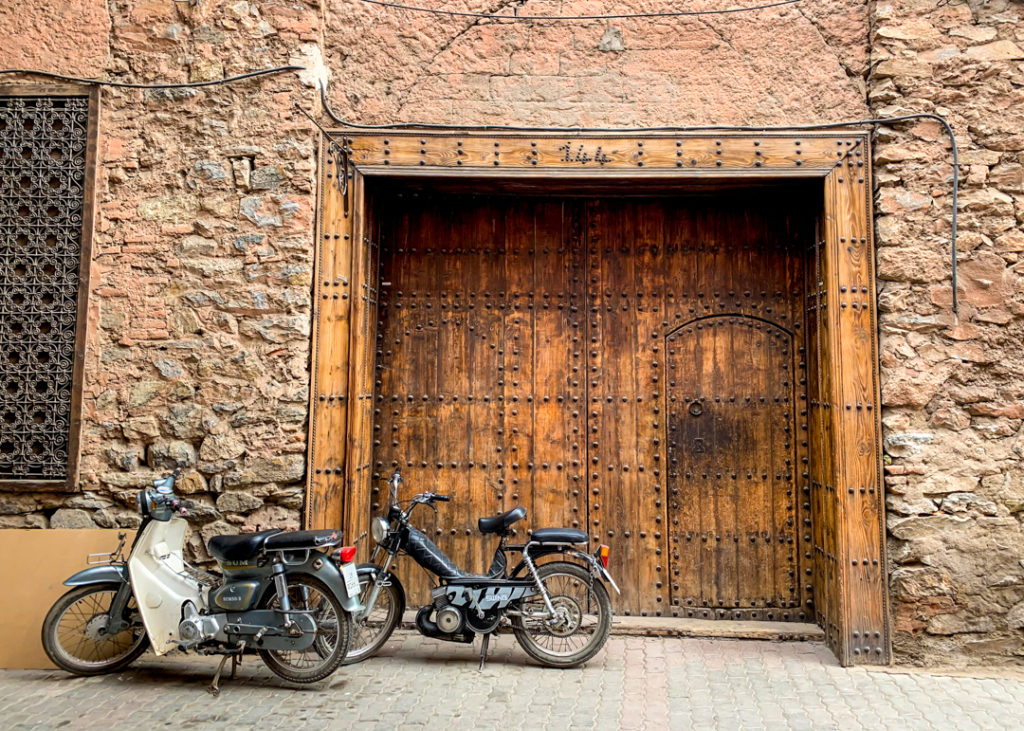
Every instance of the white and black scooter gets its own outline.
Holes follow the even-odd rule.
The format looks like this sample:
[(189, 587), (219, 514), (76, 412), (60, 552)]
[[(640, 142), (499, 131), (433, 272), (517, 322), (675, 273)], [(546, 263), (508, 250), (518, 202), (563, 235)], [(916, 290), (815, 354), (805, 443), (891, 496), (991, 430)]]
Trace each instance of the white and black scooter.
[(211, 537), (207, 547), (224, 574), (221, 580), (186, 564), (182, 554), (189, 505), (172, 492), (179, 471), (155, 481), (153, 489), (138, 492), (138, 509), (143, 519), (126, 560), (123, 556), (124, 534), (115, 553), (90, 558), (106, 563), (80, 571), (62, 583), (73, 588), (54, 603), (42, 626), (42, 642), (47, 655), (58, 667), (78, 675), (93, 675), (124, 669), (150, 646), (158, 656), (176, 649), (224, 655), (211, 688), (215, 692), (224, 663), (231, 656), (235, 662), (244, 651), (256, 651), (272, 672), (293, 683), (318, 682), (335, 671), (347, 654), (351, 633), (351, 615), (360, 610), (358, 577), (353, 562), (355, 547), (335, 548), (342, 540), (340, 531), (269, 531)]

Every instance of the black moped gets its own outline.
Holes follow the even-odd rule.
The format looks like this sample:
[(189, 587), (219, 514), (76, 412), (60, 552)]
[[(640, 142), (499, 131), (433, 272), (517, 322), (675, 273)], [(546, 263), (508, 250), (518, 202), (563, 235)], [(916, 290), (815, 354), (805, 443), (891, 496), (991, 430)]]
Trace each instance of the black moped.
[[(438, 580), (431, 592), (432, 603), (418, 610), (415, 626), (424, 636), (469, 644), (477, 634), (482, 636), (480, 667), (484, 663), (490, 636), (509, 622), (519, 645), (539, 663), (553, 667), (573, 667), (588, 661), (602, 648), (609, 634), (612, 620), (611, 602), (604, 582), (619, 590), (607, 569), (609, 549), (602, 544), (592, 555), (576, 547), (588, 543), (584, 531), (568, 528), (535, 529), (526, 544), (513, 545), (506, 543), (513, 525), (527, 516), (523, 506), (478, 521), (479, 533), (497, 535), (500, 540), (487, 574), (471, 574), (462, 570), (409, 519), (417, 505), (426, 505), (437, 511), (435, 503), (449, 501), (451, 497), (431, 492), (419, 493), (402, 505), (397, 498), (402, 478), (398, 471), (390, 479), (391, 505), (386, 516), (372, 519), (369, 533), (376, 544), (370, 563), (358, 565), (362, 609), (354, 613), (353, 637), (345, 663), (358, 662), (372, 656), (383, 646), (401, 620), (405, 607), (405, 590), (390, 569), (397, 555), (406, 554)], [(509, 556), (519, 554), (521, 560), (509, 571)], [(556, 554), (567, 560), (537, 563)]]

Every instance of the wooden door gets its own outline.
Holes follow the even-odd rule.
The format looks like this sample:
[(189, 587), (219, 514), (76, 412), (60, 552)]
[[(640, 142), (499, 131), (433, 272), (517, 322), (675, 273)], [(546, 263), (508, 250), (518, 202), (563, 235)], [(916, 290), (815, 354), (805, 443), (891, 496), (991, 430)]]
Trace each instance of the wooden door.
[[(583, 459), (585, 407), (581, 372), (583, 335), (578, 226), (572, 227), (571, 203), (523, 198), (402, 199), (400, 216), (378, 215), (386, 251), (383, 259), (377, 364), (374, 470), (381, 476), (401, 468), (405, 483), (403, 498), (428, 489), (453, 496), (453, 502), (441, 505), (438, 517), (421, 507), (415, 521), (465, 570), (481, 573), (488, 568), (497, 540), (477, 533), (477, 518), (524, 504), (530, 519), (518, 526), (516, 538), (525, 539), (529, 527), (584, 525), (587, 511)], [(428, 601), (423, 573), (407, 565), (400, 570), (414, 601)], [(387, 495), (376, 486), (371, 508), (379, 513)]]
[(794, 502), (794, 420), (793, 333), (755, 317), (739, 315), (711, 315), (673, 330), (666, 338), (669, 375), (667, 391), (669, 527), (672, 574), (672, 604), (697, 617), (722, 616), (764, 618), (774, 610), (799, 606), (800, 594), (795, 574), (798, 563)]
[[(522, 504), (530, 511), (525, 528), (566, 525), (587, 529), (592, 542), (612, 545), (612, 569), (624, 592), (615, 598), (616, 611), (633, 614), (801, 619), (810, 590), (804, 579), (803, 527), (809, 516), (797, 467), (806, 452), (803, 335), (802, 218), (777, 200), (684, 198), (592, 200), (497, 196), (453, 197), (387, 199), (387, 215), (379, 212), (382, 274), (377, 364), (374, 471), (384, 476), (401, 467), (409, 494), (429, 489), (454, 495), (437, 519), (428, 511), (419, 518), (441, 547), (469, 571), (485, 571), (495, 542), (476, 533), (476, 518)], [(415, 601), (426, 601), (419, 571), (405, 574)], [(703, 411), (696, 417), (689, 411), (696, 398)], [(383, 507), (375, 492), (373, 510)]]
[(812, 617), (809, 489), (806, 481), (807, 419), (804, 337), (804, 252), (814, 231), (795, 200), (724, 192), (714, 197), (592, 201), (588, 206), (588, 255), (591, 343), (600, 365), (588, 384), (597, 430), (591, 429), (591, 526), (595, 538), (612, 544), (617, 570), (629, 588), (617, 608), (621, 611), (707, 618), (806, 619)]

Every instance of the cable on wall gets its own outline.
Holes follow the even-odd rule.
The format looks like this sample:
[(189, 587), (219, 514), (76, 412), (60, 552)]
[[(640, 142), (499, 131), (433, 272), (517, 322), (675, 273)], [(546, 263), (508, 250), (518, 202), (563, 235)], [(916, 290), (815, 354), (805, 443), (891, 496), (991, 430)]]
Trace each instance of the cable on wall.
[[(484, 132), (504, 131), (523, 132), (555, 132), (569, 134), (591, 133), (684, 132), (729, 131), (745, 132), (832, 129), (851, 126), (874, 126), (897, 123), (914, 119), (929, 119), (940, 123), (949, 138), (952, 154), (951, 275), (953, 312), (958, 314), (957, 273), (957, 237), (958, 215), (959, 163), (958, 147), (953, 129), (944, 117), (930, 113), (915, 113), (897, 116), (805, 125), (763, 126), (711, 125), (640, 127), (577, 127), (494, 125), (449, 125), (425, 123), (402, 123), (371, 125), (348, 122), (337, 115), (330, 106), (325, 85), (320, 83), (321, 102), (326, 113), (334, 122), (349, 129), (372, 130), (392, 130), (455, 129)], [(165, 89), (209, 87), (292, 71), (306, 70), (304, 66), (288, 65), (252, 71), (222, 79), (194, 82), (143, 84), (78, 77), (35, 69), (0, 69), (0, 75), (31, 75), (78, 83), (132, 89)], [(336, 144), (324, 128), (307, 113), (305, 114)], [(800, 0), (785, 0), (774, 5), (790, 4)], [(361, 0), (385, 5), (384, 0)]]
[(756, 11), (794, 4), (803, 0), (783, 0), (751, 6), (743, 6), (712, 10), (682, 10), (672, 11), (583, 15), (513, 15), (467, 11), (448, 10), (409, 5), (388, 0), (359, 0), (366, 3), (401, 10), (438, 15), (499, 20), (526, 21), (578, 21), (676, 17), (720, 15)]
[(302, 71), (307, 69), (303, 66), (289, 65), (252, 71), (234, 76), (199, 82), (165, 83), (152, 84), (125, 82), (79, 77), (35, 69), (0, 69), (0, 75), (7, 75), (16, 74), (45, 77), (64, 81), (117, 88), (138, 89), (170, 89), (207, 87), (232, 83), (251, 78), (278, 74), (290, 71)]
[(778, 126), (751, 126), (715, 125), (639, 127), (556, 127), (497, 125), (448, 125), (425, 123), (403, 123), (372, 125), (349, 122), (339, 117), (330, 107), (325, 86), (321, 84), (321, 101), (327, 115), (336, 123), (349, 129), (366, 130), (408, 130), (453, 129), (482, 132), (553, 132), (569, 134), (592, 133), (615, 134), (649, 132), (704, 132), (721, 131), (754, 132), (801, 130), (805, 131), (831, 129), (854, 126), (877, 126), (902, 122), (914, 119), (929, 119), (937, 122), (942, 126), (950, 141), (952, 158), (951, 264), (952, 306), (954, 313), (958, 315), (957, 272), (957, 237), (958, 215), (959, 163), (958, 147), (953, 129), (944, 117), (930, 113), (915, 113), (891, 117), (873, 118), (826, 123)]

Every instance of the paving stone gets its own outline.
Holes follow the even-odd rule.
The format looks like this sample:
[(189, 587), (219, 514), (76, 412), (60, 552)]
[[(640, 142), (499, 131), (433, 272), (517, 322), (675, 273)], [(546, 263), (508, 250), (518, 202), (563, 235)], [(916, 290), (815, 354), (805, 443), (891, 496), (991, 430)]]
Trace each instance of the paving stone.
[(684, 729), (709, 727), (755, 729), (848, 729), (864, 726), (905, 729), (976, 729), (1008, 726), (1009, 719), (1024, 718), (1024, 675), (1016, 670), (978, 672), (986, 677), (885, 669), (840, 668), (821, 644), (612, 637), (605, 651), (584, 668), (564, 671), (538, 668), (510, 641), (493, 651), (483, 672), (476, 671), (477, 656), (471, 648), (440, 643), (403, 630), (376, 659), (341, 669), (328, 681), (301, 690), (279, 680), (254, 659), (246, 658), (237, 679), (223, 681), (221, 695), (214, 699), (205, 691), (217, 662), (213, 659), (179, 655), (163, 658), (146, 656), (122, 674), (77, 679), (58, 671), (0, 671), (0, 707), (5, 729), (58, 728), (111, 730), (176, 726), (207, 729), (264, 728), (372, 728), (421, 727), (534, 729)]

